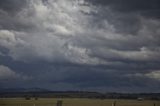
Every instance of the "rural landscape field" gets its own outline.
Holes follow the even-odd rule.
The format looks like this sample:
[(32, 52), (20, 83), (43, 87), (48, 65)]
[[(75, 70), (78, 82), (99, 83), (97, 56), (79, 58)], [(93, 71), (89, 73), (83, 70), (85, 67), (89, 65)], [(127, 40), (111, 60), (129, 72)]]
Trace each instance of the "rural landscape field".
[(8, 99), (10, 98), (4, 99), (5, 98), (1, 99), (0, 100), (0, 106), (57, 106), (57, 101), (62, 101), (62, 105), (60, 106), (160, 106), (160, 101), (150, 100), (144, 100), (140, 101), (136, 100), (129, 100), (117, 99), (119, 100), (113, 99), (84, 99), (76, 98), (72, 99), (68, 98), (63, 99), (51, 98), (38, 98), (38, 100), (35, 100), (35, 98), (31, 98), (30, 100), (26, 100), (23, 98), (12, 98)]
[(160, 106), (160, 0), (0, 0), (0, 106)]

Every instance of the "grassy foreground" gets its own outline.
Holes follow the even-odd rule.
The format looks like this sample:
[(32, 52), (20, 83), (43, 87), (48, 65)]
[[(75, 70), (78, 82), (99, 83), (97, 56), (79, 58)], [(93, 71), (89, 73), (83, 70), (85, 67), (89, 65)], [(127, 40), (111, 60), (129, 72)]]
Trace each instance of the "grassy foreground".
[[(116, 101), (116, 106), (160, 106), (160, 101), (142, 100), (144, 101), (130, 100), (120, 100), (106, 99), (102, 100), (98, 99), (80, 99), (76, 98), (78, 99), (61, 99), (63, 101), (62, 106), (113, 106), (113, 102)], [(53, 98), (40, 98), (37, 100), (33, 99), (33, 98), (30, 100), (26, 100), (23, 98), (16, 98), (8, 99), (2, 98), (4, 99), (0, 99), (0, 106), (56, 106), (57, 100), (58, 100), (60, 99)]]

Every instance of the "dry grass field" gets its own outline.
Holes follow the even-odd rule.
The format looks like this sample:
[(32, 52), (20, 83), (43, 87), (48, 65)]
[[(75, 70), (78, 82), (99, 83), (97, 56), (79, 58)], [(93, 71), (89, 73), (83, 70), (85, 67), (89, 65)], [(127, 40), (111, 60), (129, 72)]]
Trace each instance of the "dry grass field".
[[(98, 99), (82, 99), (76, 98), (78, 99), (61, 99), (62, 101), (62, 106), (113, 106), (113, 102), (116, 101), (115, 106), (160, 106), (160, 101), (142, 100), (144, 101), (130, 100), (120, 100), (106, 99), (102, 100)], [(23, 98), (14, 98), (10, 99), (2, 98), (4, 99), (0, 99), (0, 106), (56, 106), (59, 99), (53, 98), (38, 98), (38, 100), (36, 100), (33, 98), (29, 99), (31, 100), (26, 100)]]

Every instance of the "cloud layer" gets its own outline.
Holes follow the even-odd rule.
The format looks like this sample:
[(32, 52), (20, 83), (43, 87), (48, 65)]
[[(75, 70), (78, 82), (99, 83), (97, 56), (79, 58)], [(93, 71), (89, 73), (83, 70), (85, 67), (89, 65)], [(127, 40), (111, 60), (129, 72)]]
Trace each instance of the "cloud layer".
[[(55, 90), (62, 89), (60, 90), (81, 89), (91, 90), (118, 91), (122, 91), (137, 92), (141, 91), (152, 92), (152, 87), (147, 86), (146, 81), (153, 84), (154, 91), (158, 91), (159, 77), (160, 49), (160, 36), (159, 38), (160, 30), (160, 23), (158, 14), (151, 14), (154, 12), (152, 11), (159, 12), (159, 7), (156, 0), (150, 1), (146, 3), (137, 1), (132, 2), (126, 1), (121, 2), (106, 0), (108, 1), (100, 0), (68, 0), (70, 1), (63, 0), (41, 0), (37, 1), (31, 0), (22, 2), (21, 0), (11, 1), (12, 0), (7, 0), (0, 3), (0, 64), (13, 68), (19, 73), (23, 72), (25, 74), (33, 77), (33, 83), (26, 85), (29, 86), (39, 86), (40, 82), (45, 82), (44, 86)], [(22, 68), (18, 65), (24, 66)], [(8, 85), (5, 83), (4, 87)], [(138, 3), (138, 9), (136, 7)], [(18, 83), (22, 85), (22, 82)], [(51, 87), (50, 85), (54, 83)]]

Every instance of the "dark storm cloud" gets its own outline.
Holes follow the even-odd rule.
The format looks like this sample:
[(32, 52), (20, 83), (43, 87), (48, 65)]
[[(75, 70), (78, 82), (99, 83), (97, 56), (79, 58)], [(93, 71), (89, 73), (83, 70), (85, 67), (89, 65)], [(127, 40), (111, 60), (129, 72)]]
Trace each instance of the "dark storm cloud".
[[(5, 11), (13, 15), (14, 14), (14, 13), (19, 11), (27, 4), (27, 0), (7, 0), (3, 1), (0, 1), (0, 10), (1, 8), (4, 12)], [(13, 14), (12, 14), (12, 13), (13, 13)]]
[[(142, 27), (140, 21), (139, 16), (147, 17), (150, 18), (154, 18), (159, 19), (160, 17), (160, 1), (158, 0), (123, 0), (86, 0), (88, 1), (92, 3), (92, 4), (97, 6), (102, 7), (100, 14), (96, 14), (102, 17), (100, 18), (106, 18), (108, 19), (110, 23), (114, 24), (117, 30), (117, 32), (124, 33), (129, 33), (136, 34), (141, 27)], [(108, 14), (106, 7), (111, 9), (112, 10), (111, 13)]]
[(158, 10), (159, 12), (160, 6), (160, 1), (158, 0), (146, 0), (148, 1), (144, 0), (89, 0), (87, 1), (91, 2), (96, 5), (109, 6), (114, 9), (119, 11), (126, 12), (147, 12), (156, 11)]
[(148, 2), (141, 0), (142, 1), (118, 0), (120, 1), (112, 0), (87, 0), (88, 2), (81, 0), (45, 0), (37, 0), (39, 1), (31, 0), (26, 1), (18, 0), (8, 0), (0, 2), (0, 70), (3, 74), (0, 73), (0, 85), (4, 87), (16, 87), (20, 86), (27, 87), (43, 87), (55, 90), (78, 90), (82, 89), (87, 90), (134, 92), (154, 92), (152, 91), (159, 92), (160, 82), (160, 36), (159, 38), (160, 30), (160, 23), (157, 12), (159, 11), (158, 1), (153, 0)]
[[(0, 83), (2, 83), (4, 87), (8, 85), (9, 83), (11, 87), (21, 86), (26, 87), (42, 87), (42, 86), (50, 89), (59, 90), (81, 90), (79, 89), (88, 90), (100, 90), (105, 92), (106, 91), (112, 91), (113, 89), (118, 92), (138, 92), (142, 91), (145, 92), (149, 92), (151, 88), (150, 87), (149, 82), (153, 87), (154, 85), (155, 93), (159, 87), (156, 83), (160, 83), (157, 80), (151, 79), (146, 76), (143, 76), (143, 74), (150, 73), (150, 68), (151, 70), (155, 68), (153, 63), (152, 64), (153, 67), (150, 67), (151, 65), (135, 63), (134, 67), (133, 63), (124, 65), (117, 65), (113, 64), (113, 66), (109, 65), (103, 65), (95, 66), (89, 65), (69, 64), (60, 64), (41, 62), (37, 63), (32, 63), (28, 64), (20, 62), (15, 62), (15, 61), (4, 58), (1, 57), (1, 61), (0, 63), (11, 68), (9, 69), (15, 70), (16, 73), (21, 73), (23, 72), (25, 76), (28, 76), (28, 80), (22, 81), (24, 80), (13, 80), (17, 82), (15, 83), (17, 84), (10, 84), (12, 82), (6, 82), (1, 80)], [(145, 66), (149, 66), (148, 70), (140, 68), (148, 68)], [(141, 73), (141, 75), (137, 76), (137, 73)], [(67, 88), (63, 89), (61, 89), (65, 87)], [(158, 66), (158, 62), (157, 64), (156, 66)], [(143, 83), (146, 82), (148, 83)]]
[(26, 0), (7, 0), (3, 1), (0, 1), (0, 29), (16, 30), (20, 30), (27, 31), (27, 29), (31, 29), (33, 28), (31, 23), (28, 23), (28, 24), (22, 21), (23, 20), (19, 20), (17, 19), (21, 16), (18, 15), (20, 11), (21, 11), (27, 7), (28, 5), (28, 1)]
[[(127, 72), (116, 70), (111, 70), (106, 68), (108, 67), (103, 68), (101, 67), (83, 66), (68, 65), (66, 66), (57, 66), (55, 65), (52, 71), (49, 71), (43, 74), (44, 75), (43, 77), (39, 77), (42, 78), (38, 81), (45, 82), (47, 82), (46, 81), (50, 83), (50, 87), (55, 89), (54, 87), (55, 85), (63, 83), (67, 85), (73, 85), (75, 86), (69, 89), (76, 90), (82, 89), (85, 90), (89, 89), (92, 90), (98, 90), (98, 89), (104, 91), (112, 91), (111, 88), (113, 89), (117, 88), (116, 91), (124, 92), (128, 92), (133, 91), (131, 92), (136, 92), (137, 89), (135, 88), (139, 88), (139, 91), (137, 92), (146, 92), (150, 91), (152, 87), (148, 84), (149, 83), (153, 85), (156, 93), (157, 92), (158, 92), (159, 85), (156, 84), (159, 83), (157, 80), (151, 79), (143, 75), (138, 77), (136, 75), (134, 76), (129, 76), (130, 72), (125, 71)], [(49, 76), (47, 77), (49, 78), (44, 77), (44, 76)], [(148, 83), (144, 83), (145, 81)], [(99, 88), (97, 89), (96, 89), (94, 88)]]

